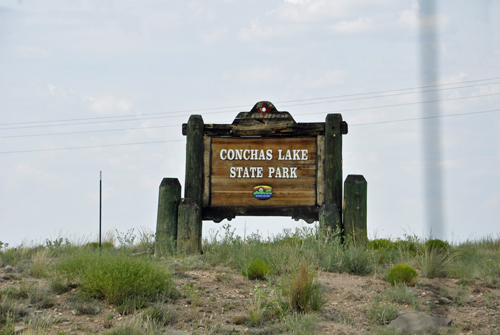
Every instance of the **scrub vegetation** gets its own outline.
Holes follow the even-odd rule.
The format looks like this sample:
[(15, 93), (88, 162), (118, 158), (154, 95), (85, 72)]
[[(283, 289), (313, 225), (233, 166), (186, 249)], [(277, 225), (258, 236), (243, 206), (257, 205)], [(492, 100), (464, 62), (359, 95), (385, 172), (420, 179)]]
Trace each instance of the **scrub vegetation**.
[[(440, 315), (452, 308), (458, 310), (475, 301), (474, 290), (485, 308), (497, 312), (500, 299), (500, 238), (488, 238), (456, 244), (410, 236), (398, 240), (376, 239), (363, 246), (347, 239), (342, 245), (339, 232), (322, 232), (316, 228), (286, 230), (275, 236), (265, 238), (257, 233), (244, 237), (236, 236), (229, 224), (203, 241), (204, 255), (194, 256), (177, 255), (172, 241), (160, 248), (162, 254), (153, 255), (155, 240), (154, 234), (144, 229), (109, 235), (100, 249), (96, 242), (76, 241), (61, 238), (36, 245), (11, 247), (0, 243), (0, 334), (11, 334), (17, 326), (34, 334), (100, 333), (115, 334), (162, 334), (168, 329), (178, 329), (201, 334), (228, 334), (234, 330), (258, 334), (291, 333), (302, 334), (320, 333), (319, 326), (327, 322), (353, 327), (356, 323), (334, 307), (337, 302), (329, 300), (331, 289), (325, 281), (325, 275), (357, 276), (368, 282), (376, 280), (385, 285), (369, 294), (367, 303), (360, 311), (367, 333), (392, 333), (392, 329), (383, 332), (380, 327), (391, 322), (401, 310)], [(433, 278), (451, 280), (455, 285), (435, 289), (429, 283)], [(211, 277), (212, 286), (208, 287), (200, 276)], [(457, 321), (453, 328), (457, 331), (468, 326)], [(357, 292), (345, 292), (354, 300), (359, 299)], [(73, 316), (86, 318), (80, 323), (71, 321)], [(435, 294), (432, 300), (426, 300), (426, 294)], [(223, 292), (220, 287), (234, 287)], [(491, 323), (499, 321), (491, 317)]]

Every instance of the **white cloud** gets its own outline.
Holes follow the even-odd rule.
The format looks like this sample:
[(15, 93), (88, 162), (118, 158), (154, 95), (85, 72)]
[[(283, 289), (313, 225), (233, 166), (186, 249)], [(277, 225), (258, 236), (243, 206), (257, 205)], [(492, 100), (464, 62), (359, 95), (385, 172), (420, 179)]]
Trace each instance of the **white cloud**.
[(439, 84), (443, 84), (456, 83), (462, 82), (462, 81), (467, 79), (469, 77), (466, 73), (462, 72), (460, 72), (460, 73), (448, 75), (449, 76), (442, 76), (439, 80)]
[(15, 57), (20, 59), (27, 60), (42, 60), (46, 59), (50, 57), (50, 52), (46, 50), (31, 46), (19, 46), (15, 52)]
[(89, 103), (91, 110), (99, 114), (109, 114), (129, 112), (132, 109), (133, 103), (126, 99), (119, 99), (114, 97), (110, 95), (106, 95), (105, 97), (98, 98), (91, 96), (83, 96), (84, 101)]
[(201, 34), (201, 40), (206, 44), (211, 44), (218, 41), (219, 40), (226, 34), (227, 30), (228, 29), (225, 28), (221, 29), (216, 29), (208, 33)]
[(357, 33), (369, 30), (372, 26), (372, 22), (370, 18), (358, 18), (357, 20), (351, 21), (341, 21), (332, 26), (332, 28), (335, 32), (340, 33), (345, 33), (350, 34)]
[(351, 5), (351, 3), (357, 1), (352, 1), (342, 0), (338, 1), (324, 0), (285, 0), (283, 5), (279, 7), (276, 11), (277, 14), (280, 19), (285, 21), (304, 22), (310, 22), (319, 21), (329, 17), (342, 17), (346, 16)]
[(315, 89), (333, 85), (339, 85), (343, 83), (347, 72), (342, 70), (332, 70), (324, 72), (322, 75), (309, 75), (305, 77), (303, 76), (296, 76), (291, 80), (289, 85), (296, 89)]
[(51, 178), (50, 174), (46, 172), (44, 172), (29, 164), (25, 163), (20, 163), (15, 166), (14, 173), (15, 176), (21, 178), (25, 178), (34, 177), (41, 178), (46, 180)]
[(369, 6), (374, 5), (378, 7), (382, 6), (387, 7), (387, 0), (311, 0), (284, 0), (284, 3), (273, 12), (277, 14), (280, 19), (284, 21), (301, 22), (316, 22), (333, 18), (342, 18), (358, 13)]
[(399, 17), (399, 22), (403, 25), (409, 26), (414, 28), (418, 27), (419, 21), (419, 12), (420, 8), (418, 2), (414, 1), (412, 5), (411, 9), (406, 10), (402, 11)]
[(213, 9), (209, 7), (204, 6), (202, 2), (192, 2), (190, 3), (189, 3), (188, 7), (191, 11), (194, 19), (202, 19), (213, 20), (217, 17)]
[(48, 86), (50, 92), (53, 96), (60, 95), (66, 96), (67, 94), (66, 90), (62, 88), (56, 86), (49, 83)]
[(266, 38), (279, 35), (285, 31), (279, 26), (271, 26), (265, 23), (262, 23), (260, 19), (255, 19), (251, 21), (249, 28), (245, 28), (238, 33), (238, 37), (242, 40), (247, 41), (259, 39)]
[(481, 207), (484, 208), (498, 208), (500, 204), (500, 192), (499, 192), (490, 197), (484, 201)]
[(275, 80), (281, 77), (278, 70), (273, 68), (265, 67), (253, 67), (253, 68), (241, 70), (238, 74), (239, 79), (244, 82), (257, 82), (268, 83)]

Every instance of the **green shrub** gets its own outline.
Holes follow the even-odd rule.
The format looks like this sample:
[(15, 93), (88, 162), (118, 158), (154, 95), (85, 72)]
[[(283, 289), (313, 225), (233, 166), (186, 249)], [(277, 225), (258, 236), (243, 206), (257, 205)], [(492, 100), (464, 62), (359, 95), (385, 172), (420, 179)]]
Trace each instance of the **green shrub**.
[(444, 241), (437, 239), (433, 239), (426, 241), (425, 246), (425, 248), (428, 250), (434, 250), (442, 252), (446, 252), (450, 250), (451, 246), (445, 241)]
[(363, 275), (368, 274), (372, 272), (374, 267), (373, 259), (370, 253), (362, 246), (351, 246), (343, 251), (341, 254), (341, 270), (348, 273), (358, 275)]
[(409, 253), (413, 255), (417, 253), (418, 251), (418, 246), (416, 242), (412, 241), (410, 241), (400, 240), (393, 243), (393, 247), (403, 253)]
[(299, 312), (306, 310), (309, 304), (311, 296), (312, 290), (313, 276), (311, 276), (307, 267), (308, 266), (303, 265), (298, 272), (294, 276), (292, 280), (291, 287), (289, 294), (290, 298), (290, 302), (293, 309)]
[(324, 287), (318, 282), (313, 282), (311, 291), (310, 306), (312, 311), (316, 312), (321, 310), (325, 306), (328, 301), (328, 300)]
[(417, 297), (414, 292), (410, 291), (410, 290), (407, 286), (403, 284), (395, 283), (393, 287), (387, 288), (383, 291), (383, 295), (389, 300), (396, 303), (400, 304), (404, 304), (411, 305), (415, 311), (418, 307), (418, 302)]
[(374, 250), (384, 249), (387, 250), (392, 248), (394, 244), (393, 242), (388, 239), (376, 239), (372, 241), (368, 241), (368, 247)]
[(402, 264), (398, 264), (392, 268), (389, 272), (386, 280), (393, 285), (395, 285), (398, 283), (402, 283), (411, 286), (415, 285), (417, 280), (418, 274), (412, 267)]
[(49, 293), (47, 289), (43, 288), (37, 288), (33, 286), (30, 290), (28, 296), (31, 304), (36, 305), (34, 306), (38, 309), (43, 309), (53, 307), (55, 304), (55, 300), (53, 296), (49, 295)]
[(76, 285), (73, 285), (66, 280), (62, 278), (62, 276), (55, 274), (49, 278), (49, 284), (51, 289), (54, 293), (59, 294), (65, 293), (70, 291), (71, 289), (76, 288)]
[(144, 310), (141, 315), (142, 319), (146, 321), (150, 320), (162, 326), (166, 326), (175, 322), (175, 313), (173, 309), (168, 305), (161, 303), (156, 303)]
[(396, 307), (390, 304), (380, 302), (380, 296), (374, 296), (374, 300), (366, 312), (368, 317), (370, 321), (374, 322), (380, 325), (384, 325), (389, 323), (397, 317), (398, 311)]
[(434, 248), (426, 248), (423, 254), (418, 256), (418, 264), (424, 276), (430, 278), (436, 278), (445, 277), (447, 273), (447, 267), (449, 263), (457, 254), (453, 254), (443, 253), (442, 249)]
[(8, 324), (12, 322), (16, 322), (20, 320), (24, 316), (28, 315), (28, 312), (26, 308), (22, 306), (12, 298), (8, 296), (3, 296), (0, 300), (0, 325), (4, 324)]
[(278, 309), (285, 309), (289, 307), (295, 312), (303, 313), (309, 310), (318, 311), (322, 309), (327, 302), (327, 297), (320, 282), (316, 280), (316, 272), (303, 263), (299, 268), (291, 272), (283, 282), (282, 289), (282, 293), (287, 299), (286, 305), (281, 304)]
[(246, 277), (251, 280), (257, 279), (261, 280), (265, 279), (266, 276), (271, 274), (272, 270), (269, 266), (264, 260), (258, 259), (253, 259), (247, 267), (242, 270), (242, 274)]
[(127, 297), (122, 300), (116, 307), (116, 311), (123, 315), (129, 315), (134, 313), (138, 310), (145, 308), (149, 306), (149, 302), (147, 298), (143, 296), (139, 295), (140, 296)]
[(122, 324), (116, 328), (105, 334), (112, 335), (159, 335), (164, 334), (161, 326), (151, 320), (146, 320), (146, 321), (139, 317), (135, 317)]
[(119, 305), (128, 299), (143, 298), (150, 301), (167, 296), (173, 297), (176, 293), (170, 274), (149, 259), (141, 257), (131, 257), (123, 253), (115, 253), (103, 250), (98, 253), (88, 249), (83, 249), (77, 253), (64, 258), (56, 264), (55, 271), (62, 279), (78, 285), (82, 293), (95, 298), (102, 298), (113, 304)]
[[(318, 316), (314, 314), (310, 314), (300, 315), (295, 314), (293, 315), (287, 315), (284, 319), (283, 325), (286, 330), (291, 334), (302, 335), (310, 335), (317, 334), (316, 329), (316, 325), (319, 320)], [(273, 333), (278, 333), (277, 331)]]
[(48, 266), (51, 260), (51, 251), (48, 249), (40, 249), (31, 255), (31, 264), (29, 267), (29, 271), (30, 275), (36, 278), (41, 278), (46, 277), (47, 273)]

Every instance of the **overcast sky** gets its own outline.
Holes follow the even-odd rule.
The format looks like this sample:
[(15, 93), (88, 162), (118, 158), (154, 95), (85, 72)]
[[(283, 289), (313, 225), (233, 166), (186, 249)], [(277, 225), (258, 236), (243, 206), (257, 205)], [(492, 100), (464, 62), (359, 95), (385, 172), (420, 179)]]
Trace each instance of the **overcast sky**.
[[(368, 226), (370, 237), (401, 237), (405, 234), (430, 235), (425, 214), (423, 159), (422, 104), (419, 58), (418, 1), (380, 0), (127, 1), (67, 1), (0, 0), (0, 240), (12, 245), (61, 237), (80, 238), (97, 235), (99, 218), (99, 170), (103, 172), (103, 230), (155, 229), (159, 186), (163, 177), (175, 177), (184, 185), (185, 141), (180, 128), (192, 114), (202, 114), (205, 123), (230, 123), (239, 111), (249, 111), (256, 102), (266, 99), (274, 103), (279, 111), (289, 111), (298, 122), (324, 122), (327, 113), (341, 113), (349, 125), (349, 134), (344, 136), (343, 176), (362, 173), (368, 181)], [(437, 15), (440, 59), (438, 90), (441, 106), (442, 151), (444, 238), (453, 241), (498, 235), (500, 206), (500, 2), (495, 0), (440, 0)], [(259, 231), (264, 236), (307, 224), (287, 218), (239, 217), (230, 223), (241, 234)], [(204, 221), (204, 236), (222, 225)]]

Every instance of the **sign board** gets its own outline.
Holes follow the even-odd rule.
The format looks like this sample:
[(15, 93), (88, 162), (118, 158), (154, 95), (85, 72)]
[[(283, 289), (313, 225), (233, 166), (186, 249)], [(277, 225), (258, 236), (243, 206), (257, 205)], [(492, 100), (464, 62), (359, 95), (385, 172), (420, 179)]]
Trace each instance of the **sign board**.
[(317, 146), (315, 137), (302, 137), (300, 138), (212, 138), (211, 145), (210, 205), (217, 206), (316, 206)]
[[(203, 130), (203, 144), (202, 219), (219, 222), (240, 215), (263, 216), (289, 216), (309, 222), (317, 221), (321, 205), (325, 204), (325, 186), (329, 183), (325, 178), (325, 147), (325, 134), (329, 133), (339, 137), (330, 143), (340, 143), (339, 150), (333, 155), (329, 155), (334, 167), (340, 166), (338, 175), (342, 178), (341, 163), (341, 135), (347, 133), (347, 124), (341, 120), (340, 114), (336, 125), (337, 129), (325, 130), (325, 123), (297, 123), (289, 113), (277, 111), (272, 103), (264, 101), (256, 104), (250, 112), (240, 112), (232, 124), (201, 124), (192, 129), (195, 134), (201, 126)], [(341, 199), (341, 183), (335, 190), (337, 198)], [(188, 135), (188, 124), (183, 124), (183, 134)], [(186, 169), (187, 181), (190, 177), (190, 172)], [(189, 188), (191, 182), (186, 181)]]

